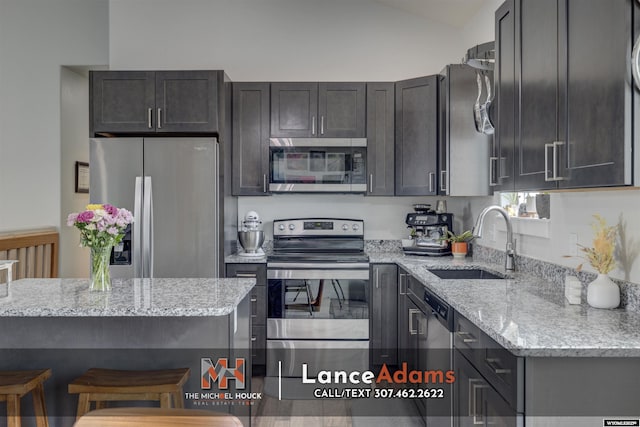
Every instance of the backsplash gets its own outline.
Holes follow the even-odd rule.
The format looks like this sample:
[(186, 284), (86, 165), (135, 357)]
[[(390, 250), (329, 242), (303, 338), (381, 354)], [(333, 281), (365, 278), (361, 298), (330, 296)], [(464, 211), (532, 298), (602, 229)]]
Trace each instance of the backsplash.
[[(576, 269), (555, 264), (520, 255), (516, 255), (516, 270), (521, 271), (526, 271), (536, 276), (543, 278), (557, 288), (564, 288), (564, 280), (567, 275), (573, 275), (579, 278), (582, 285), (582, 303), (586, 305), (586, 294), (588, 284), (596, 278), (596, 274), (584, 271), (578, 272)], [(628, 311), (640, 312), (640, 285), (612, 278), (615, 283), (619, 285), (621, 293), (621, 300), (620, 307)], [(474, 259), (481, 261), (500, 264), (504, 263), (505, 252), (485, 246), (474, 245)]]

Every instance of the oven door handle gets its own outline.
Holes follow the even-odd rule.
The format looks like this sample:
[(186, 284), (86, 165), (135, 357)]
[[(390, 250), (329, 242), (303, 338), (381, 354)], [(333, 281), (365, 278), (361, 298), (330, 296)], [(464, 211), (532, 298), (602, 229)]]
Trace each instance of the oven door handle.
[[(267, 267), (267, 278), (270, 279), (331, 279), (358, 280), (369, 280), (369, 271), (368, 267), (361, 269), (348, 269), (337, 267), (326, 267), (324, 264), (322, 269), (291, 269), (289, 264), (287, 269)], [(338, 266), (342, 266), (345, 264), (335, 264)]]

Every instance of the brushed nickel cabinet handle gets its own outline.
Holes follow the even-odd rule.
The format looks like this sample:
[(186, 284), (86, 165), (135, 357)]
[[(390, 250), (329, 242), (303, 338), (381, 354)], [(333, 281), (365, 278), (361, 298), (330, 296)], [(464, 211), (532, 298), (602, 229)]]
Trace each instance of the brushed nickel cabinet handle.
[(266, 174), (263, 174), (263, 192), (266, 193), (267, 191), (267, 178)]
[(494, 163), (495, 162), (497, 166), (498, 161), (498, 157), (489, 157), (489, 186), (495, 186), (499, 185), (497, 179), (494, 181), (494, 174), (497, 178), (497, 174), (495, 172), (494, 165), (493, 167)]
[(447, 190), (446, 184), (447, 170), (442, 170), (440, 173), (440, 181), (441, 179), (440, 186), (440, 191), (444, 192), (448, 191)]
[(413, 329), (412, 327), (413, 325), (413, 315), (419, 313), (419, 310), (417, 309), (409, 309), (408, 312), (409, 319), (409, 323), (408, 328), (409, 326), (409, 331), (410, 335), (414, 335), (418, 334), (418, 331)]
[(322, 114), (321, 119), (321, 135), (324, 135), (324, 117)]
[(632, 66), (632, 70), (633, 78), (636, 86), (640, 91), (640, 35), (634, 45), (631, 58)]
[(500, 362), (500, 359), (496, 358), (486, 358), (485, 361), (486, 365), (496, 374), (510, 374), (512, 370), (508, 369), (499, 367), (498, 363)]
[(148, 108), (148, 128), (151, 129), (152, 129), (153, 125), (152, 124), (152, 108)]
[(373, 191), (373, 174), (370, 174), (369, 185), (369, 192), (372, 193)]
[(435, 192), (435, 173), (431, 172), (429, 172), (429, 192)]
[(549, 177), (549, 173), (548, 158), (549, 148), (553, 149), (554, 145), (554, 143), (545, 143), (544, 146), (544, 156), (545, 162), (544, 160), (545, 174), (544, 172), (545, 177), (545, 181), (549, 182), (550, 181), (555, 181), (554, 176)]
[[(406, 278), (407, 274), (403, 273), (400, 273), (399, 290), (399, 295), (405, 295), (407, 294), (406, 287)], [(402, 288), (403, 282), (405, 286), (403, 292)]]
[(315, 116), (312, 116), (312, 135), (315, 135), (316, 131)]
[(236, 278), (257, 278), (257, 277), (256, 273), (236, 273)]
[(157, 110), (157, 126), (160, 130), (162, 127), (162, 120), (161, 118), (162, 110), (163, 109), (159, 108)]

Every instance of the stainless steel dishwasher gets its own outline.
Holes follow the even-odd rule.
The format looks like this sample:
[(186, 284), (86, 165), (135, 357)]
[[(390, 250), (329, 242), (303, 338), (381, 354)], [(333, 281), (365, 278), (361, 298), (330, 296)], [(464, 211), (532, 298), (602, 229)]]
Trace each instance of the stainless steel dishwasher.
[[(410, 277), (407, 284), (407, 294), (413, 306), (417, 307), (421, 312), (409, 311), (410, 330), (413, 322), (417, 322), (417, 327), (413, 328), (418, 337), (417, 342), (417, 367), (424, 371), (442, 370), (444, 372), (453, 370), (453, 310), (441, 299), (422, 285), (417, 279)], [(427, 398), (418, 403), (418, 408), (425, 418), (426, 426), (431, 427), (453, 427), (453, 384), (442, 383), (436, 386), (444, 389), (443, 398), (439, 399)]]

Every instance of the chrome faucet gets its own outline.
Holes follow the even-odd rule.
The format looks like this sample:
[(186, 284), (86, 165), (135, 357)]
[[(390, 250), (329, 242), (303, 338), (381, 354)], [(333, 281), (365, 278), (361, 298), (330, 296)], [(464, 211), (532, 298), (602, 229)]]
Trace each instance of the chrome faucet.
[(510, 271), (515, 271), (515, 242), (513, 238), (513, 234), (512, 225), (508, 213), (502, 208), (496, 205), (492, 205), (485, 208), (480, 214), (477, 219), (473, 229), (473, 236), (477, 238), (482, 238), (482, 229), (486, 215), (491, 211), (495, 211), (501, 214), (504, 218), (506, 223), (507, 229), (506, 255), (505, 262), (505, 270)]

